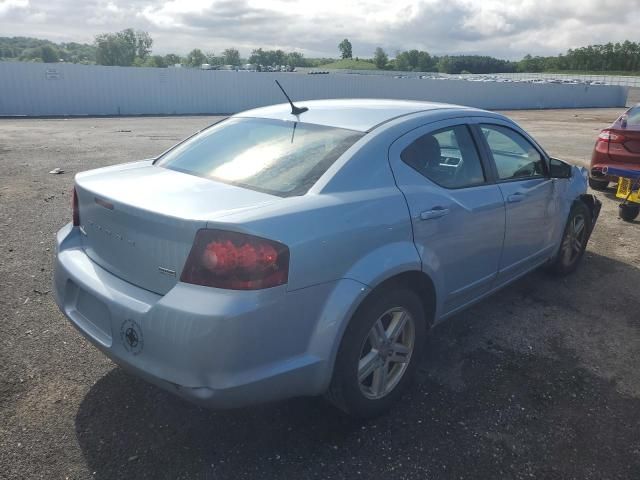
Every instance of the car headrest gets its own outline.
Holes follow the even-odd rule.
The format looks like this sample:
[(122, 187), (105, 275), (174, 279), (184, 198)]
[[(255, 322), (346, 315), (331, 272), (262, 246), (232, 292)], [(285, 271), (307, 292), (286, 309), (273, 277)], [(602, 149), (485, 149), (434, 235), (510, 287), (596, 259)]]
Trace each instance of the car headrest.
[(441, 154), (441, 148), (436, 138), (431, 135), (426, 135), (417, 139), (402, 152), (401, 156), (404, 162), (417, 170), (421, 170), (427, 167), (430, 162), (436, 162), (436, 164), (440, 162)]

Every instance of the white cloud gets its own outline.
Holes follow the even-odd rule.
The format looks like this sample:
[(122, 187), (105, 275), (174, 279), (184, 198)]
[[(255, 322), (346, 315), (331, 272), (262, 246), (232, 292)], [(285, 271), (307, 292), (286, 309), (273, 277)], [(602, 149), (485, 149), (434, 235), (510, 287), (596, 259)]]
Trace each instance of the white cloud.
[(185, 53), (194, 48), (218, 52), (229, 47), (238, 47), (245, 56), (258, 47), (301, 51), (309, 56), (337, 56), (337, 43), (347, 36), (352, 41), (354, 56), (369, 57), (378, 45), (392, 54), (398, 49), (419, 48), (435, 53), (478, 53), (518, 59), (525, 54), (556, 54), (580, 45), (633, 39), (640, 20), (640, 0), (337, 0), (24, 0), (0, 0), (0, 15), (3, 19), (3, 35), (27, 35), (67, 41), (71, 40), (90, 42), (96, 34), (130, 27), (148, 31), (155, 40), (154, 49), (157, 53)]
[(23, 9), (29, 7), (29, 0), (0, 0), (0, 18), (11, 10), (16, 9)]

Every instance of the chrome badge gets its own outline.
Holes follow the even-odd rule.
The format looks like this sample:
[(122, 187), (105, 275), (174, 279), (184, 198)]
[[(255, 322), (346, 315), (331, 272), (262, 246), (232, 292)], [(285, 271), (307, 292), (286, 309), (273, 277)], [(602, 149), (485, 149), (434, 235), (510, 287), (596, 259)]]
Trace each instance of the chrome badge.
[(160, 273), (171, 276), (175, 277), (176, 275), (176, 271), (163, 267), (159, 266), (158, 269)]

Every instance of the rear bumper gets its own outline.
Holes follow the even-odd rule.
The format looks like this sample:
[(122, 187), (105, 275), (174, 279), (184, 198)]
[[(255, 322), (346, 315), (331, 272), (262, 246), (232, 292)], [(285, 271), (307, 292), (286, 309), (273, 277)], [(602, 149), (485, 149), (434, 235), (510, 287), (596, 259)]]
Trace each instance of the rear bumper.
[(58, 232), (54, 282), (55, 299), (60, 309), (86, 338), (119, 365), (155, 384), (188, 399), (208, 406), (227, 408), (296, 396), (321, 394), (328, 385), (339, 340), (348, 319), (367, 290), (361, 283), (346, 279), (288, 292), (284, 286), (258, 291), (230, 291), (178, 283), (166, 294), (162, 296), (135, 286), (113, 275), (90, 260), (81, 247), (78, 229), (68, 225)]
[(639, 171), (640, 171), (640, 163), (620, 163), (608, 161), (603, 159), (602, 161), (592, 161), (589, 171), (590, 177), (598, 180), (602, 180), (606, 179), (612, 182), (618, 182), (618, 176), (610, 174), (606, 175), (602, 172), (605, 167), (609, 167)]

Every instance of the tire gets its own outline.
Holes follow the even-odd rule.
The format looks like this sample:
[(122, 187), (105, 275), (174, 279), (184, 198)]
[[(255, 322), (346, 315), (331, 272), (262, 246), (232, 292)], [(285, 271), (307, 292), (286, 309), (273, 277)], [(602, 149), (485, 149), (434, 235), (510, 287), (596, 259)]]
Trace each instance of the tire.
[(592, 227), (592, 219), (590, 210), (582, 201), (576, 201), (572, 206), (562, 239), (558, 253), (551, 263), (549, 270), (553, 273), (559, 276), (563, 276), (573, 272), (577, 267), (584, 254), (591, 231)]
[(590, 188), (597, 191), (605, 191), (609, 185), (609, 181), (605, 179), (603, 180), (597, 179), (590, 177), (589, 176), (588, 183)]
[(619, 217), (623, 220), (627, 222), (631, 222), (635, 220), (638, 216), (640, 212), (640, 206), (633, 204), (620, 204), (618, 207)]
[[(390, 409), (395, 402), (399, 400), (413, 380), (419, 359), (423, 352), (426, 334), (426, 322), (422, 303), (415, 293), (405, 288), (395, 286), (388, 289), (383, 288), (372, 293), (358, 309), (348, 325), (340, 345), (330, 386), (325, 396), (329, 401), (349, 415), (360, 418), (370, 418), (381, 414)], [(405, 317), (404, 327), (397, 338), (398, 343), (389, 342), (392, 324), (398, 325), (402, 324), (401, 317), (404, 313)], [(394, 352), (392, 345), (404, 345), (409, 352)], [(380, 324), (388, 344), (381, 344)], [(405, 358), (406, 362), (395, 362), (400, 358)]]

